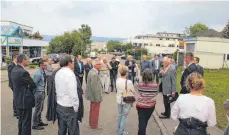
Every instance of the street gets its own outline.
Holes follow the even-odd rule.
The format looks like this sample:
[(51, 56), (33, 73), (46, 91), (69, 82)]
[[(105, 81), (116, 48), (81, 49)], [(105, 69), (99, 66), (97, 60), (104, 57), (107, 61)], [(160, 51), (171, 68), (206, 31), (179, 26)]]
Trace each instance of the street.
[[(80, 126), (80, 134), (83, 135), (114, 135), (116, 134), (117, 112), (116, 93), (111, 93), (108, 95), (104, 94), (103, 97), (103, 101), (101, 104), (99, 120), (99, 126), (103, 128), (103, 130), (101, 131), (89, 129), (89, 109), (90, 105), (88, 101), (84, 98), (84, 115), (83, 122), (79, 124)], [(16, 135), (18, 131), (17, 124), (18, 120), (14, 117), (13, 118), (12, 109), (12, 92), (10, 88), (8, 86), (8, 81), (6, 81), (1, 83), (1, 103), (2, 101), (1, 108), (1, 123), (2, 121), (1, 128), (1, 135)], [(129, 112), (127, 123), (126, 130), (128, 133), (128, 135), (137, 135), (138, 127), (138, 117), (137, 112), (135, 107), (132, 107), (130, 114)], [(49, 125), (43, 130), (40, 131), (32, 130), (32, 135), (57, 135), (58, 133), (58, 128), (57, 124), (57, 120), (53, 125), (52, 122), (48, 122)], [(160, 130), (152, 116), (149, 122), (147, 130), (147, 134), (155, 135), (159, 135), (161, 134)], [(44, 110), (42, 114), (42, 118), (44, 122), (47, 122), (45, 117), (47, 108), (47, 96), (45, 102)], [(85, 91), (85, 80), (84, 82), (83, 88)], [(3, 78), (2, 75), (1, 78)]]

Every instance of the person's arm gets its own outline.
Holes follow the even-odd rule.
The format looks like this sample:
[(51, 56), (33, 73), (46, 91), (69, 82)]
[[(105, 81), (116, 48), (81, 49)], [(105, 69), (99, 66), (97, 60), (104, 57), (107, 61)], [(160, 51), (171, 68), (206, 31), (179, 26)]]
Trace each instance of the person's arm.
[(41, 79), (41, 74), (35, 73), (34, 78), (33, 76), (33, 80), (36, 85), (36, 87)]
[(81, 69), (82, 67), (81, 71), (82, 69), (82, 74), (84, 74), (84, 64), (85, 63), (81, 62)]
[(127, 85), (128, 89), (130, 89), (135, 95), (135, 91), (134, 86), (132, 82), (133, 81), (128, 80)]
[(67, 89), (69, 94), (72, 101), (72, 105), (74, 109), (75, 112), (78, 112), (79, 102), (77, 90), (77, 83), (76, 78), (74, 74), (73, 74), (66, 76), (68, 78), (66, 78), (68, 81), (67, 80), (68, 84), (68, 89)]
[[(91, 86), (94, 87), (98, 85), (101, 85), (101, 83), (97, 81), (98, 78), (96, 74), (91, 74)], [(94, 102), (100, 102), (100, 98), (99, 97), (101, 96), (99, 91), (96, 90), (98, 89), (93, 89), (92, 87), (92, 94), (93, 92), (92, 96), (94, 96), (95, 101), (91, 101)]]
[(76, 61), (74, 64), (74, 72), (76, 76), (79, 76), (79, 73), (77, 71), (77, 67), (78, 63)]
[(179, 104), (179, 96), (177, 100), (178, 101), (176, 101), (171, 110), (171, 117), (173, 120), (177, 120), (179, 116), (180, 111)]
[(23, 84), (28, 85), (28, 87), (31, 88), (29, 89), (33, 91), (36, 87), (36, 85), (30, 75), (26, 70), (24, 73), (23, 71), (22, 78), (21, 79)]
[(213, 100), (212, 100), (207, 104), (209, 105), (208, 109), (208, 113), (209, 113), (207, 118), (207, 122), (208, 126), (215, 126), (217, 124), (216, 119), (216, 115), (215, 104)]
[(86, 63), (84, 66), (84, 68), (86, 73), (88, 73), (90, 71), (90, 67), (89, 66), (88, 67)]
[(111, 65), (108, 63), (107, 62), (107, 67), (110, 71), (112, 69)]
[(8, 69), (8, 77), (11, 89), (13, 89), (12, 85), (11, 74), (12, 71), (14, 67), (13, 64), (9, 64)]
[(173, 69), (170, 76), (171, 80), (172, 88), (172, 92), (176, 92), (176, 73), (174, 69)]

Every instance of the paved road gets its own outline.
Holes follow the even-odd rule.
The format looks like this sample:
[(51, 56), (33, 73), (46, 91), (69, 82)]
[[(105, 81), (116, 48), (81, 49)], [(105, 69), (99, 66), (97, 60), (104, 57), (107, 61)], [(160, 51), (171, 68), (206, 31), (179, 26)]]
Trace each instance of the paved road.
[[(86, 100), (84, 100), (85, 111), (84, 115), (86, 116), (83, 119), (83, 123), (80, 123), (80, 129), (81, 135), (115, 135), (116, 133), (117, 110), (117, 107), (115, 95), (117, 93), (111, 93), (108, 95), (103, 95), (103, 101), (101, 105), (100, 115), (99, 122), (99, 126), (103, 128), (103, 131), (95, 131), (90, 129), (88, 125), (89, 121), (89, 102)], [(16, 135), (18, 130), (17, 127), (17, 119), (12, 116), (12, 92), (8, 87), (8, 82), (2, 82), (1, 87), (1, 135)], [(128, 117), (127, 127), (126, 131), (128, 132), (128, 135), (135, 135), (137, 134), (138, 124), (138, 117), (137, 112), (135, 107), (133, 107)], [(46, 130), (38, 131), (34, 131), (33, 130), (32, 135), (57, 135), (58, 130), (57, 125), (57, 121), (54, 125), (50, 122), (48, 122), (49, 126), (44, 129)], [(151, 118), (147, 129), (147, 134), (154, 135), (161, 135), (160, 130), (155, 122), (155, 121), (152, 116)], [(44, 122), (46, 122), (45, 116), (46, 112), (46, 105), (47, 101), (45, 101), (45, 105), (42, 117)], [(85, 86), (82, 87), (85, 88)]]

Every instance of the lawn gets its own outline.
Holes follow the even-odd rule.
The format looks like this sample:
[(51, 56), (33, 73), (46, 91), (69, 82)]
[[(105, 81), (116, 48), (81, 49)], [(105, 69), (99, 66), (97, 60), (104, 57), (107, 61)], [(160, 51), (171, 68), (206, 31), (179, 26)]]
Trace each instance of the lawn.
[[(216, 107), (217, 122), (217, 126), (222, 129), (225, 128), (226, 125), (228, 121), (226, 117), (226, 114), (224, 109), (223, 102), (227, 99), (229, 99), (229, 69), (211, 70), (206, 70), (208, 69), (204, 70), (204, 77), (206, 85), (204, 92), (205, 95), (213, 99), (215, 103)], [(177, 90), (179, 91), (180, 86), (181, 72), (182, 71), (181, 69), (177, 69)]]

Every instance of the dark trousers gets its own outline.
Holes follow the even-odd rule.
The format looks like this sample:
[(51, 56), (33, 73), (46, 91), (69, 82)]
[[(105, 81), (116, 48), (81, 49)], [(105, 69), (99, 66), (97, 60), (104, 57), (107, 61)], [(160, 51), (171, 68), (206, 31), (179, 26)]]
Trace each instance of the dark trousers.
[(138, 135), (146, 135), (146, 129), (148, 124), (148, 120), (149, 120), (155, 108), (156, 107), (148, 108), (141, 108), (137, 107), (138, 117), (139, 122), (138, 127)]
[(169, 97), (168, 96), (163, 94), (163, 99), (165, 111), (165, 116), (170, 117), (171, 113), (171, 107), (169, 101)]
[(116, 86), (117, 74), (110, 74), (110, 78), (112, 91), (113, 91), (114, 87), (117, 92)]
[(58, 104), (57, 105), (57, 110), (56, 108), (57, 113), (58, 123), (58, 135), (66, 135), (68, 130), (68, 135), (78, 135), (80, 134), (79, 130), (79, 126), (77, 116), (78, 118), (78, 113), (74, 111), (73, 107), (65, 107)]
[(79, 77), (80, 82), (81, 84), (81, 88), (83, 84), (83, 77)]
[(35, 127), (39, 125), (41, 123), (42, 123), (41, 115), (43, 110), (44, 101), (45, 97), (45, 92), (41, 92), (37, 91), (37, 93), (36, 91), (34, 95), (35, 97), (35, 109), (33, 115), (33, 126), (35, 126)]
[(19, 117), (18, 128), (18, 135), (31, 135), (31, 124), (32, 112), (32, 108), (28, 109), (18, 109), (17, 108)]
[(156, 70), (153, 72), (153, 75), (154, 81), (156, 76), (156, 82), (159, 83), (159, 70), (160, 69)]
[(90, 107), (90, 113), (89, 120), (89, 124), (91, 127), (92, 128), (98, 128), (98, 124), (99, 114), (100, 106), (100, 102), (97, 103), (91, 102)]
[(86, 74), (85, 77), (86, 84), (87, 84), (87, 80), (88, 74)]
[(15, 102), (16, 97), (14, 91), (15, 90), (12, 90), (13, 94), (13, 114), (14, 116), (18, 116), (17, 111), (16, 104), (16, 100)]

